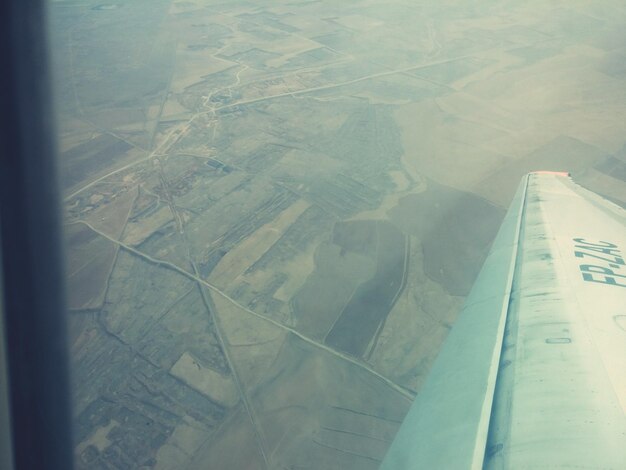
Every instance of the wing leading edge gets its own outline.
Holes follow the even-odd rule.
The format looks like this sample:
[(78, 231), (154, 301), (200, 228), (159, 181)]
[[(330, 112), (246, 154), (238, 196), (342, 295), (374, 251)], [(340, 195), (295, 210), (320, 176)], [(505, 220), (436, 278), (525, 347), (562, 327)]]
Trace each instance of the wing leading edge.
[(381, 470), (493, 468), (626, 468), (626, 264), (626, 211), (573, 183), (565, 173), (535, 172), (524, 177), (475, 284), (426, 381), (387, 454)]

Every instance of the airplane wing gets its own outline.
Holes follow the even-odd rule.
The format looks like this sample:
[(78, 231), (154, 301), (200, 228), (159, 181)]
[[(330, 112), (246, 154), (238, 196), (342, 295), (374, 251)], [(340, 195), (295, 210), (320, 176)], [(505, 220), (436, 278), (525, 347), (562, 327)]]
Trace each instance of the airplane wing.
[(536, 468), (626, 469), (626, 211), (576, 184), (565, 173), (535, 172), (524, 177), (472, 290), (425, 383), (405, 419), (380, 469), (385, 470), (433, 469)]

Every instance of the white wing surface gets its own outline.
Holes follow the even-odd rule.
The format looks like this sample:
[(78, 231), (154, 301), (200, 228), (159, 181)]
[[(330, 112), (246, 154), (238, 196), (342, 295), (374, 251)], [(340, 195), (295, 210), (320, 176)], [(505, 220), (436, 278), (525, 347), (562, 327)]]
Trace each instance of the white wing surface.
[(485, 263), (457, 321), (383, 463), (382, 470), (418, 469), (549, 468), (626, 469), (626, 242), (626, 211), (574, 183), (565, 173), (535, 172), (524, 177)]

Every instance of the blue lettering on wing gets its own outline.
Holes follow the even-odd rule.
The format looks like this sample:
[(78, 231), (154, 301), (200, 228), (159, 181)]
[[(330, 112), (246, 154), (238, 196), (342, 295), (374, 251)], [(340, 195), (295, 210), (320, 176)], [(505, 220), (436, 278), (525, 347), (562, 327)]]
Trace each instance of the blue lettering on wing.
[(583, 281), (620, 287), (626, 287), (626, 275), (616, 271), (625, 267), (625, 262), (617, 245), (605, 241), (591, 242), (583, 238), (574, 238), (574, 257), (580, 258), (586, 262), (593, 262), (596, 264), (580, 264), (579, 267)]

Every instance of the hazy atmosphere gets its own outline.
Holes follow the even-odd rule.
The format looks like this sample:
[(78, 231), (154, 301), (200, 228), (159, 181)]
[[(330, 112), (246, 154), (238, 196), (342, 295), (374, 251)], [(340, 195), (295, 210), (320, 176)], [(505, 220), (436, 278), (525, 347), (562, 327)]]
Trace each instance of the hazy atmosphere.
[(216, 1), (126, 0), (116, 3), (82, 0), (50, 0), (49, 11), (65, 216), (75, 460), (78, 469), (377, 469), (470, 290), (522, 176), (533, 169), (569, 171), (576, 182), (626, 207), (626, 7), (623, 1), (315, 1)]

